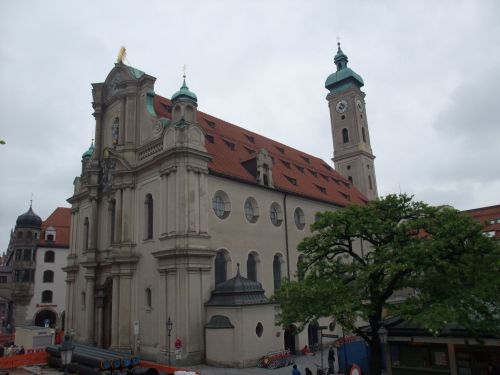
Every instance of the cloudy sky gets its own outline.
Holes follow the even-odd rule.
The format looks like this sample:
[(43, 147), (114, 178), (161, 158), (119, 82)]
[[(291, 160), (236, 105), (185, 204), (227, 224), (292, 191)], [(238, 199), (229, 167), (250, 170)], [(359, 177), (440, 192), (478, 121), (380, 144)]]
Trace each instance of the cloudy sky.
[(447, 204), (464, 209), (500, 204), (500, 102), (498, 91), (500, 84), (500, 1), (482, 1), (306, 1), (239, 0), (201, 1), (2, 1), (0, 7), (0, 136), (7, 143), (0, 146), (0, 252), (6, 249), (9, 233), (18, 215), (27, 210), (32, 192), (34, 211), (44, 219), (58, 206), (69, 206), (66, 200), (72, 193), (72, 180), (79, 174), (81, 155), (89, 146), (94, 130), (91, 102), (91, 82), (103, 82), (112, 67), (120, 46), (126, 46), (130, 64), (157, 78), (154, 92), (169, 98), (181, 85), (182, 65), (187, 64), (188, 84), (198, 96), (200, 110), (330, 161), (333, 153), (324, 80), (334, 69), (333, 60), (338, 35), (350, 65), (365, 80), (366, 106), (376, 166), (379, 193), (408, 192), (432, 204)]

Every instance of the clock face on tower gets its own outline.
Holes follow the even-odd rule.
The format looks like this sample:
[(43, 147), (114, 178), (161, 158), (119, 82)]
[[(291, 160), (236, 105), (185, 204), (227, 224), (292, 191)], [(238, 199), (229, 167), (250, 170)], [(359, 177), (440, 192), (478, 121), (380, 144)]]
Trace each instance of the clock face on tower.
[(344, 100), (340, 100), (336, 105), (336, 111), (339, 113), (344, 113), (347, 109), (348, 106), (346, 101)]
[(356, 100), (356, 105), (359, 111), (359, 112), (363, 112), (363, 104), (361, 100), (359, 99)]

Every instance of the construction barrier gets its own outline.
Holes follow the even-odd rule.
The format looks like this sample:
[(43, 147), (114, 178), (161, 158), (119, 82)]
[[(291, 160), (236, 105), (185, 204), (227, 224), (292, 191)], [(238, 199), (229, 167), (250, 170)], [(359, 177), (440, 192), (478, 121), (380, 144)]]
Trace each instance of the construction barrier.
[(8, 369), (17, 368), (23, 366), (27, 366), (39, 364), (47, 364), (49, 354), (44, 351), (40, 352), (36, 352), (18, 355), (4, 357), (0, 357), (0, 369)]
[(290, 365), (292, 361), (290, 350), (280, 350), (276, 351), (270, 352), (266, 355), (260, 358), (258, 363), (258, 367), (263, 367), (273, 369), (280, 367), (284, 367)]
[[(176, 370), (177, 371), (186, 371), (186, 369), (171, 367), (157, 363), (148, 361), (141, 360), (139, 364), (139, 367), (149, 368), (153, 368), (160, 371), (164, 372), (166, 374), (174, 374)], [(198, 374), (200, 372), (196, 371), (197, 375)]]

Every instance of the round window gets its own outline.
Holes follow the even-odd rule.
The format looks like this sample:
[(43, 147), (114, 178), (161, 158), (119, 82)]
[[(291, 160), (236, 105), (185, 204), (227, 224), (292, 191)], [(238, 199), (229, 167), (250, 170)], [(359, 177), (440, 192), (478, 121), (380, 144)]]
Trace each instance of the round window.
[(296, 208), (294, 214), (294, 220), (296, 225), (299, 230), (302, 230), (305, 226), (305, 219), (303, 210), (300, 208)]
[(282, 212), (280, 207), (277, 203), (273, 203), (270, 208), (270, 218), (272, 223), (276, 226), (280, 226), (282, 222)]
[(227, 218), (230, 212), (230, 204), (229, 199), (226, 193), (222, 191), (217, 191), (214, 196), (212, 202), (212, 206), (213, 210), (217, 217), (223, 219)]
[(255, 223), (258, 219), (259, 215), (257, 203), (255, 199), (253, 198), (248, 198), (245, 202), (244, 206), (245, 216), (248, 221), (252, 223)]
[(256, 335), (259, 337), (261, 337), (263, 333), (263, 327), (262, 323), (259, 322), (256, 327)]

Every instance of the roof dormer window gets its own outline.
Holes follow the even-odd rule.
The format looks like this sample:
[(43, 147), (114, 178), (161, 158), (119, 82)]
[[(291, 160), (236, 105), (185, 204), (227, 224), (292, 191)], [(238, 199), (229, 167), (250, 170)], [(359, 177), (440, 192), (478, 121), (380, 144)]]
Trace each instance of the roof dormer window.
[(235, 144), (234, 143), (229, 141), (225, 139), (222, 140), (225, 142), (225, 143), (229, 148), (230, 149), (234, 151), (235, 147)]
[(286, 178), (291, 184), (296, 186), (297, 184), (297, 180), (294, 178), (290, 177), (286, 175), (284, 175)]
[(209, 120), (205, 118), (205, 120), (210, 128), (215, 129), (216, 127), (215, 123), (214, 122)]
[(249, 135), (245, 133), (243, 133), (244, 135), (250, 143), (255, 143), (255, 139), (254, 137)]
[(54, 227), (51, 226), (47, 228), (45, 232), (45, 241), (50, 242), (54, 242), (56, 239), (56, 231)]
[(278, 151), (279, 152), (284, 155), (285, 153), (285, 152), (284, 148), (274, 145), (276, 146), (274, 146)]
[(290, 169), (290, 162), (286, 161), (287, 160), (280, 159), (280, 160), (283, 164), (284, 165), (289, 169)]

